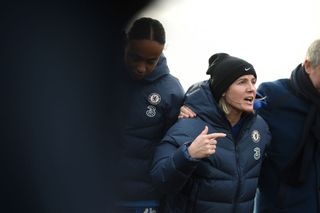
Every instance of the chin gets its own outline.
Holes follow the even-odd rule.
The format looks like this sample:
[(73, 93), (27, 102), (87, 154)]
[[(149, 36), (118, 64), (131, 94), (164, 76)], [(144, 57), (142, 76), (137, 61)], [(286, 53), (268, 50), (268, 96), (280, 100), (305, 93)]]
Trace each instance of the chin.
[(243, 112), (249, 113), (253, 113), (254, 111), (253, 106), (252, 108), (247, 108), (243, 109), (242, 108)]
[(144, 76), (138, 75), (134, 75), (134, 78), (138, 80), (140, 80), (144, 78)]

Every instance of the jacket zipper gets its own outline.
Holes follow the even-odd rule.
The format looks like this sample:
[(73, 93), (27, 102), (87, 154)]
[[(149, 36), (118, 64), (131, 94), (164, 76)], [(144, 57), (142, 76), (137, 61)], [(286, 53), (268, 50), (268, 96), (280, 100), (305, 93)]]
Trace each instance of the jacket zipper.
[(237, 199), (239, 192), (240, 188), (241, 180), (240, 176), (241, 174), (239, 166), (239, 156), (237, 146), (237, 142), (238, 142), (237, 140), (234, 144), (235, 150), (235, 157), (237, 172), (238, 178), (238, 182), (235, 195), (233, 199), (233, 212), (236, 212)]
[(252, 123), (252, 122), (254, 118), (249, 118), (247, 117), (245, 121), (244, 121), (242, 126), (236, 138), (233, 137), (232, 132), (231, 135), (232, 137), (234, 142), (235, 152), (235, 158), (237, 170), (238, 178), (238, 182), (236, 192), (233, 201), (233, 212), (236, 212), (237, 198), (239, 193), (241, 182), (241, 173), (239, 163), (239, 158), (238, 145), (239, 139), (243, 134), (243, 132), (247, 129), (249, 124)]

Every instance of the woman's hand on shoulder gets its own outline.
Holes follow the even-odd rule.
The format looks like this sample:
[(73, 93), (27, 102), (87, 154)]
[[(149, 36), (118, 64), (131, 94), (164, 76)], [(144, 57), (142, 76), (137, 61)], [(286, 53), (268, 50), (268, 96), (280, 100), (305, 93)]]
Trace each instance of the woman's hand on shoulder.
[(185, 105), (184, 105), (180, 107), (180, 112), (178, 118), (192, 118), (196, 117), (196, 113), (193, 112), (190, 108)]

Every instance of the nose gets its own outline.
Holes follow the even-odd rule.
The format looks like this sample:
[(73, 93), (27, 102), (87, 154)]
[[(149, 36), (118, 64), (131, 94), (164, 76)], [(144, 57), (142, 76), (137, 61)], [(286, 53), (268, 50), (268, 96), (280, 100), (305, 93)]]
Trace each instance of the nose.
[(146, 66), (144, 62), (139, 62), (141, 63), (138, 63), (136, 68), (139, 73), (142, 73), (146, 71)]
[(255, 84), (251, 82), (249, 82), (248, 85), (248, 91), (255, 91), (256, 89)]

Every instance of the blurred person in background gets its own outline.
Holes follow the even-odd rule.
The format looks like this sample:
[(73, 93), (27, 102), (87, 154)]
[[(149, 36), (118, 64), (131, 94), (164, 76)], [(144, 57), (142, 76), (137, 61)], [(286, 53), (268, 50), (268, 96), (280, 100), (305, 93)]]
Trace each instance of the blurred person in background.
[(257, 199), (257, 213), (267, 212), (268, 213), (299, 213), (303, 212), (314, 213), (320, 212), (319, 194), (320, 190), (320, 81), (320, 39), (313, 41), (308, 48), (304, 62), (298, 65), (292, 72), (290, 78), (277, 80), (273, 82), (267, 82), (263, 83), (259, 86), (258, 90), (262, 95), (267, 97), (267, 103), (265, 107), (261, 108), (258, 112), (268, 123), (272, 134), (272, 141), (270, 146), (267, 151), (267, 155), (262, 168), (259, 183), (259, 189)]
[[(114, 181), (114, 173), (117, 168), (114, 164), (118, 150), (114, 143), (121, 133), (123, 121), (120, 116), (124, 108), (120, 101), (125, 98), (120, 91), (126, 88), (120, 70), (119, 58), (123, 59), (123, 55), (119, 54), (122, 47), (121, 31), (126, 23), (139, 11), (152, 2), (151, 0), (83, 1), (54, 0), (38, 1), (4, 0), (0, 2), (1, 28), (0, 42), (1, 98), (1, 190), (0, 212), (16, 213), (50, 213), (54, 212), (65, 213), (101, 213), (110, 212), (115, 198), (113, 187)], [(116, 96), (114, 91), (119, 91)]]

